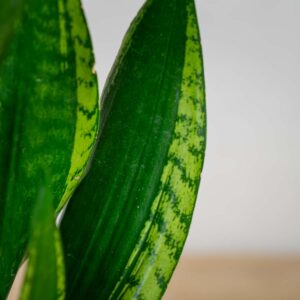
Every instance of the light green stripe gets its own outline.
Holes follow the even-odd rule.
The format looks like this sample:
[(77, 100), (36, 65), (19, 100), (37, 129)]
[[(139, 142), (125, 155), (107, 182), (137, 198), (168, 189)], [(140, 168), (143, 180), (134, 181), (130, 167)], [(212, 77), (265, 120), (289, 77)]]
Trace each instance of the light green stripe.
[(71, 34), (71, 38), (74, 44), (76, 64), (77, 92), (77, 116), (73, 150), (70, 169), (67, 179), (65, 192), (59, 205), (57, 211), (61, 209), (68, 200), (82, 178), (86, 171), (86, 168), (96, 140), (99, 120), (99, 113), (98, 94), (96, 73), (94, 67), (94, 58), (90, 43), (90, 37), (87, 29), (85, 25), (85, 21), (80, 1), (76, 0), (68, 0), (66, 3), (66, 10), (70, 19)]
[(54, 239), (55, 243), (56, 259), (57, 279), (57, 300), (61, 300), (65, 299), (66, 282), (65, 277), (64, 255), (63, 252), (61, 238), (58, 230), (54, 230)]
[[(181, 90), (182, 94), (179, 104), (177, 119), (174, 132), (174, 138), (168, 153), (168, 162), (165, 166), (161, 179), (161, 188), (152, 206), (150, 219), (146, 222), (138, 243), (127, 264), (126, 270), (135, 265), (130, 277), (131, 283), (127, 283), (120, 294), (115, 294), (122, 282), (122, 278), (111, 295), (111, 299), (159, 299), (163, 293), (176, 265), (186, 239), (197, 195), (198, 187), (204, 159), (206, 118), (205, 109), (205, 96), (202, 58), (197, 21), (194, 4), (192, 3), (187, 6), (188, 15), (186, 51)], [(146, 250), (141, 251), (141, 247), (146, 244)]]

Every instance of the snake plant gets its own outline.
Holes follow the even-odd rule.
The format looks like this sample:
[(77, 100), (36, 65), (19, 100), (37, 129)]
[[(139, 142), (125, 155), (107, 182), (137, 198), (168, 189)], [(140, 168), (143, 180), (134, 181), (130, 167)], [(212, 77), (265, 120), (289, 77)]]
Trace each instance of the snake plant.
[[(206, 139), (205, 91), (202, 53), (196, 11), (194, 0), (147, 0), (128, 29), (99, 101), (92, 45), (80, 0), (54, 0), (48, 1), (25, 0), (10, 11), (10, 18), (0, 16), (0, 50), (4, 48), (0, 68), (0, 169), (3, 175), (0, 179), (0, 299), (5, 299), (21, 263), (28, 260), (28, 266), (20, 296), (21, 300), (50, 299), (161, 299), (181, 254), (189, 229), (199, 185), (204, 158)], [(63, 208), (61, 224), (56, 228), (55, 219)]]

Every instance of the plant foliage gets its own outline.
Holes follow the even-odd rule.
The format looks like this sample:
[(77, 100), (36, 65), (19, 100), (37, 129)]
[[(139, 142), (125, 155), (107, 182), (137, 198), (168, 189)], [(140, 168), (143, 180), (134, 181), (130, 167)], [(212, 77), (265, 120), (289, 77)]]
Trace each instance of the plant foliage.
[[(92, 47), (80, 0), (55, 0), (51, 1), (25, 0), (10, 45), (8, 37), (0, 41), (0, 51), (6, 47), (7, 53), (0, 66), (0, 169), (5, 176), (0, 177), (0, 300), (6, 296), (22, 260), (28, 256), (29, 262), (21, 296), (21, 300), (50, 299), (161, 299), (181, 254), (189, 230), (203, 166), (206, 141), (206, 121), (205, 90), (201, 44), (194, 0), (147, 0), (132, 23), (124, 39), (103, 91), (100, 113)], [(55, 227), (54, 217), (70, 199), (59, 230)], [(12, 33), (14, 27), (0, 15), (0, 24), (6, 24)], [(47, 171), (46, 182), (41, 181), (41, 173)]]

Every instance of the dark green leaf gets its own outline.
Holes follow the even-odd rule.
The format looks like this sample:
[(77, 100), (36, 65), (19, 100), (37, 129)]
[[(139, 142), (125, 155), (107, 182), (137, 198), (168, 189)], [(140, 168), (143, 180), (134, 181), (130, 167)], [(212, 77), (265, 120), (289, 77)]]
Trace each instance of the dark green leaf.
[(53, 204), (53, 198), (50, 191), (45, 186), (40, 190), (32, 219), (30, 240), (29, 245), (29, 261), (20, 299), (21, 300), (63, 300), (65, 291), (65, 280), (63, 254), (59, 232), (55, 224)]
[(101, 132), (98, 146), (90, 172), (76, 191), (69, 205), (62, 223), (62, 234), (66, 257), (67, 283), (67, 299), (159, 299), (164, 292), (179, 258), (189, 229), (203, 165), (206, 135), (206, 122), (203, 65), (197, 19), (193, 0), (148, 0), (141, 10), (128, 31), (117, 59), (106, 84), (103, 96), (103, 107), (101, 119)]
[(87, 165), (96, 137), (98, 125), (98, 94), (96, 76), (93, 70), (94, 60), (88, 31), (79, 0), (56, 0), (50, 1), (26, 0), (23, 17), (19, 23), (7, 55), (0, 68), (0, 170), (1, 174), (0, 181), (0, 299), (5, 297), (24, 254), (28, 237), (28, 230), (34, 201), (38, 187), (39, 169), (49, 170), (50, 188), (53, 192), (54, 206), (59, 210), (66, 202), (79, 182)]
[(12, 35), (15, 23), (15, 19), (18, 17), (21, 10), (23, 4), (23, 0), (3, 0), (2, 2), (1, 0), (0, 13), (0, 64), (2, 60), (5, 52), (8, 46), (11, 35)]

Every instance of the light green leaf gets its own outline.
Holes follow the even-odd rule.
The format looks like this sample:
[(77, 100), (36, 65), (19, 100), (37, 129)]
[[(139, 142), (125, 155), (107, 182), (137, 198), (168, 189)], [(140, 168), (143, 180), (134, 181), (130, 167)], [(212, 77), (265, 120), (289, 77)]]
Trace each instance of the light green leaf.
[(127, 33), (117, 59), (108, 79), (104, 90), (99, 143), (90, 172), (76, 191), (68, 207), (61, 227), (66, 259), (67, 281), (67, 299), (161, 299), (179, 258), (188, 233), (198, 189), (204, 158), (206, 135), (205, 93), (202, 54), (194, 0), (148, 0), (135, 19)]

